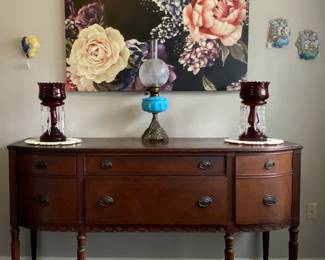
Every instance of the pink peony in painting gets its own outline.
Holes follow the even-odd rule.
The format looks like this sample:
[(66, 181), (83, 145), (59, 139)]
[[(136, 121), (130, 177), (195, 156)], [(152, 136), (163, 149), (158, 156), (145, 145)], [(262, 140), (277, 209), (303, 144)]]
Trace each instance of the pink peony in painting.
[(65, 0), (65, 15), (67, 82), (67, 91), (91, 92), (98, 91), (143, 91), (144, 87), (139, 79), (138, 73), (140, 67), (144, 60), (150, 58), (148, 40), (153, 39), (159, 39), (158, 56), (163, 60), (169, 65), (169, 81), (162, 87), (162, 91), (231, 91), (238, 90), (240, 82), (246, 79), (248, 55), (247, 49), (248, 41), (248, 16), (249, 5), (248, 0), (125, 0), (121, 1), (111, 0)]

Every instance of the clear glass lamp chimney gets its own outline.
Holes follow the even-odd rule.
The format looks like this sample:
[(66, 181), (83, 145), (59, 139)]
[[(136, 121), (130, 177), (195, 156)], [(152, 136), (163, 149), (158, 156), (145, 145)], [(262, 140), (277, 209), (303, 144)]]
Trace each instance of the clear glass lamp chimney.
[(166, 63), (162, 60), (158, 58), (158, 43), (157, 39), (155, 39), (150, 41), (151, 58), (144, 61), (140, 68), (139, 75), (140, 79), (142, 83), (145, 87), (160, 87), (164, 85), (168, 81), (169, 75), (169, 69)]

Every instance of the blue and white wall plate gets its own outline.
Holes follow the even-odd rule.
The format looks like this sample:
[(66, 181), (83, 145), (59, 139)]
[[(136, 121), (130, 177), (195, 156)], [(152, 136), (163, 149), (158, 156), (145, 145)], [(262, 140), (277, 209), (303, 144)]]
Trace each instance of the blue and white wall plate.
[(275, 18), (277, 19), (270, 20), (269, 23), (269, 27), (267, 43), (267, 47), (270, 48), (283, 48), (287, 46), (288, 46), (290, 39), (290, 34), (291, 34), (287, 19), (281, 18)]
[(320, 42), (319, 38), (318, 33), (311, 30), (304, 30), (299, 32), (299, 35), (295, 44), (297, 48), (298, 52), (299, 58), (303, 60), (313, 60), (318, 56), (320, 47)]

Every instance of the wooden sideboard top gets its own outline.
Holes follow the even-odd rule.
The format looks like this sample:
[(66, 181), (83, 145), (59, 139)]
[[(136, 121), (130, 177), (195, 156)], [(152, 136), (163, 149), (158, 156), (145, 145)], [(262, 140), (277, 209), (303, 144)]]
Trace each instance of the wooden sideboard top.
[(9, 151), (13, 149), (36, 151), (44, 151), (81, 152), (83, 151), (88, 152), (107, 152), (111, 151), (118, 152), (148, 152), (152, 153), (167, 152), (184, 152), (182, 151), (191, 152), (203, 151), (212, 152), (272, 152), (302, 149), (302, 146), (297, 144), (286, 141), (284, 144), (272, 146), (252, 146), (236, 145), (225, 143), (223, 138), (171, 138), (168, 144), (143, 144), (140, 138), (82, 138), (82, 142), (81, 144), (66, 146), (57, 146), (53, 147), (49, 146), (35, 146), (27, 144), (23, 140), (8, 146)]

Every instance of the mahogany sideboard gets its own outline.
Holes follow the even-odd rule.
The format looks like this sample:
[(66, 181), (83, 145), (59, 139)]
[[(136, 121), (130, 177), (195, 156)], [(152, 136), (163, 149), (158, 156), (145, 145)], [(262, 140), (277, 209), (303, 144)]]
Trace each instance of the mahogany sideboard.
[(263, 231), (263, 257), (268, 260), (269, 246), (269, 231), (277, 229), (289, 228), (289, 260), (296, 260), (298, 253), (298, 230), (299, 222), (301, 146), (290, 142), (275, 146), (244, 146), (227, 144), (221, 139), (171, 139), (168, 144), (143, 144), (140, 139), (124, 138), (105, 139), (101, 138), (85, 138), (81, 144), (70, 146), (50, 147), (26, 145), (23, 141), (8, 146), (10, 163), (10, 200), (12, 248), (12, 260), (20, 259), (19, 246), (19, 226), (31, 229), (32, 260), (36, 260), (37, 238), (37, 230), (56, 231), (73, 231), (77, 233), (77, 260), (86, 260), (86, 232), (155, 231), (186, 231), (225, 232), (225, 259), (230, 260), (234, 259), (233, 243), (235, 232)]

